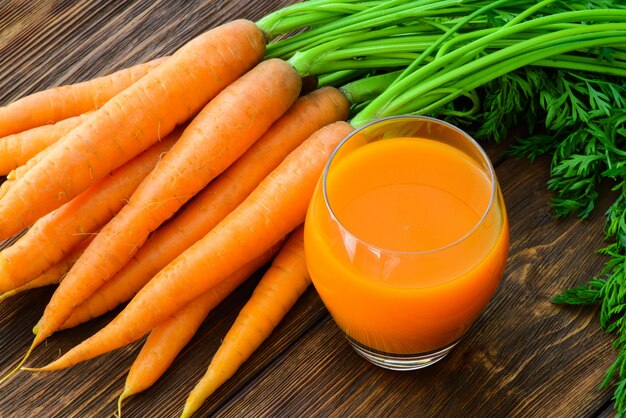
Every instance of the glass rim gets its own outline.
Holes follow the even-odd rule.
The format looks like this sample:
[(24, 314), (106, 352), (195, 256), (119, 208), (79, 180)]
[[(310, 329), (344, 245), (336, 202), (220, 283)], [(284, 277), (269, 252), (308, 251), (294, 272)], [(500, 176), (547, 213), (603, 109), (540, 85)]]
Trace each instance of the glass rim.
[[(380, 118), (366, 124), (354, 130), (345, 137), (334, 149), (325, 165), (322, 176), (322, 185), (324, 201), (331, 217), (343, 232), (348, 234), (354, 239), (377, 252), (381, 252), (399, 255), (421, 255), (435, 253), (456, 246), (472, 236), (485, 221), (493, 206), (496, 198), (497, 184), (497, 180), (494, 167), (485, 151), (472, 136), (468, 134), (463, 130), (445, 121), (432, 117), (416, 115), (399, 115)], [(438, 123), (458, 132), (474, 146), (479, 152), (487, 166), (489, 175), (492, 185), (489, 203), (480, 218), (472, 228), (462, 236), (452, 242), (437, 248), (420, 251), (404, 251), (394, 250), (378, 246), (368, 242), (358, 236), (348, 229), (337, 217), (329, 201), (327, 189), (327, 178), (330, 167), (336, 155), (346, 142), (360, 132), (376, 124), (391, 120), (403, 120), (401, 119), (423, 120)]]

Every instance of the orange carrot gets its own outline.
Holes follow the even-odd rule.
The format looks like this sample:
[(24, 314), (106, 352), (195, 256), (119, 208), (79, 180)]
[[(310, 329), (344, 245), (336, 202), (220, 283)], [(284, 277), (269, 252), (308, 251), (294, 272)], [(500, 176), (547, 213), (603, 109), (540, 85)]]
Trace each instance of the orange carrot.
[(91, 241), (93, 237), (93, 235), (85, 239), (79, 244), (60, 262), (56, 264), (35, 279), (28, 282), (21, 286), (1, 294), (0, 295), (0, 302), (10, 297), (27, 290), (38, 288), (54, 284), (58, 284), (76, 261), (82, 254), (84, 250)]
[(187, 399), (181, 418), (191, 416), (214, 391), (235, 374), (237, 370), (252, 354), (270, 334), (311, 283), (304, 256), (303, 228), (299, 227), (289, 238), (259, 283), (249, 301), (243, 308), (213, 358), (205, 375), (194, 388)]
[(41, 151), (34, 156), (29, 159), (26, 163), (14, 169), (6, 175), (6, 179), (0, 186), (0, 199), (7, 193), (9, 189), (15, 185), (20, 178), (24, 176), (25, 173), (38, 163), (55, 149), (55, 148), (60, 146), (62, 139), (46, 148)]
[(27, 171), (31, 169), (37, 164), (41, 161), (57, 148), (63, 147), (63, 141), (67, 140), (67, 138), (63, 137), (57, 141), (53, 144), (37, 153), (25, 162), (24, 164), (17, 167), (7, 174), (7, 180), (14, 181), (18, 180), (24, 176)]
[[(94, 232), (105, 224), (124, 206), (135, 189), (155, 166), (164, 153), (168, 151), (177, 140), (182, 130), (179, 129), (125, 165), (115, 170), (108, 176), (63, 206), (37, 221), (16, 243), (0, 252), (0, 292), (5, 292), (20, 286), (32, 280), (63, 259), (72, 248), (84, 239), (85, 235)], [(37, 257), (32, 256), (36, 251)]]
[(23, 177), (25, 173), (41, 161), (55, 149), (63, 146), (64, 137), (53, 144), (42, 150), (32, 157), (24, 164), (14, 169), (6, 175), (6, 179), (0, 186), (0, 199), (6, 194), (11, 187), (14, 187), (18, 180)]
[(146, 389), (155, 383), (169, 367), (179, 353), (192, 338), (206, 317), (211, 311), (247, 279), (253, 273), (270, 260), (280, 247), (277, 245), (260, 256), (238, 269), (221, 283), (190, 302), (186, 307), (152, 330), (131, 368), (127, 377), (124, 389), (118, 401), (118, 415), (121, 416), (121, 405), (123, 400)]
[(33, 166), (40, 161), (47, 154), (53, 149), (56, 144), (54, 144), (49, 147), (43, 150), (30, 159), (29, 159), (27, 163), (13, 170), (6, 176), (6, 180), (0, 185), (0, 199), (16, 184), (18, 179), (22, 177)]
[(19, 179), (23, 177), (28, 170), (29, 170), (51, 153), (54, 149), (62, 146), (63, 141), (65, 138), (63, 137), (53, 144), (42, 150), (32, 157), (24, 164), (17, 167), (7, 174), (6, 179), (0, 186), (0, 199), (7, 193), (9, 189), (15, 185)]
[(84, 114), (66, 119), (53, 124), (40, 126), (21, 132), (10, 135), (0, 139), (0, 174), (7, 174), (12, 170), (24, 164), (30, 159), (43, 150), (50, 146), (85, 120), (89, 114)]
[(53, 123), (97, 109), (113, 97), (135, 82), (163, 62), (166, 58), (160, 58), (155, 60), (115, 72), (109, 75), (93, 79), (89, 81), (54, 88), (32, 94), (0, 108), (0, 137)]
[(6, 177), (8, 183), (10, 181), (12, 186), (16, 181), (23, 177), (25, 173), (41, 161), (57, 147), (59, 146), (59, 142), (53, 144), (47, 148), (41, 151), (34, 156), (29, 159), (26, 163), (17, 167), (8, 173)]
[(304, 221), (305, 213), (316, 183), (331, 152), (343, 137), (352, 131), (352, 127), (344, 122), (336, 122), (316, 132), (284, 160), (251, 194), (247, 199), (201, 240), (187, 250), (162, 270), (133, 298), (122, 312), (106, 327), (68, 352), (57, 360), (38, 370), (47, 371), (62, 369), (128, 344), (140, 338), (161, 322), (184, 307), (188, 302), (216, 285), (238, 268), (261, 254)]
[(12, 236), (44, 215), (59, 207), (155, 143), (197, 112), (220, 91), (259, 61), (265, 50), (263, 35), (254, 23), (243, 20), (237, 20), (218, 27), (195, 38), (143, 77), (107, 102), (84, 122), (64, 137), (62, 147), (57, 147), (23, 176), (15, 186), (10, 188), (0, 201), (0, 240)]
[(8, 190), (14, 183), (14, 181), (6, 179), (0, 185), (0, 200)]
[(325, 87), (298, 99), (289, 111), (282, 117), (239, 159), (195, 197), (169, 222), (158, 229), (127, 264), (86, 301), (75, 308), (60, 329), (70, 328), (105, 313), (133, 297), (150, 279), (170, 262), (205, 235), (227, 215), (239, 205), (270, 172), (277, 167), (288, 154), (316, 130), (332, 122), (347, 118), (349, 103), (338, 90), (331, 87)]
[(296, 99), (300, 90), (300, 79), (293, 68), (283, 60), (274, 59), (263, 62), (229, 86), (211, 101), (194, 119), (185, 130), (179, 141), (135, 191), (127, 204), (110, 223), (105, 226), (68, 274), (53, 296), (44, 312), (36, 339), (40, 341), (56, 331), (68, 319), (74, 306), (82, 303), (126, 264), (151, 233), (163, 222), (172, 216), (178, 209), (239, 157), (287, 110)]

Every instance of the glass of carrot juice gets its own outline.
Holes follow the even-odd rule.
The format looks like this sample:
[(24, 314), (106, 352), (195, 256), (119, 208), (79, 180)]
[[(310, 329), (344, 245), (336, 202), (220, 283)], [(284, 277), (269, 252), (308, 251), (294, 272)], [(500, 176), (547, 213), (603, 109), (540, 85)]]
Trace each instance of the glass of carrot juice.
[(427, 117), (407, 116), (382, 119), (356, 130), (341, 142), (329, 159), (312, 199), (305, 223), (305, 253), (313, 284), (335, 321), (358, 353), (374, 364), (393, 370), (411, 370), (425, 367), (443, 358), (458, 342), (481, 313), (494, 293), (503, 275), (509, 248), (509, 233), (505, 207), (493, 167), (484, 151), (467, 133), (445, 122)]

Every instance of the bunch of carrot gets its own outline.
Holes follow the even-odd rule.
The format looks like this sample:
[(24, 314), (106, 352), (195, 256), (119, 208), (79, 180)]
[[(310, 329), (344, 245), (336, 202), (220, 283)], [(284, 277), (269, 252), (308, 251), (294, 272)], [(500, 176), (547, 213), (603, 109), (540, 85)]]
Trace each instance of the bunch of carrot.
[(149, 332), (149, 337), (131, 369), (120, 401), (147, 388), (158, 379), (194, 334), (209, 312), (255, 271), (279, 253), (216, 354), (207, 373), (189, 397), (182, 416), (190, 416), (214, 390), (227, 380), (264, 340), (310, 283), (303, 255), (302, 224), (313, 189), (332, 150), (353, 128), (345, 122), (350, 106), (343, 94), (329, 86), (301, 96), (301, 78), (289, 64), (277, 58), (263, 61), (266, 39), (254, 22), (238, 20), (217, 27), (193, 39), (170, 56), (83, 83), (42, 91), (0, 108), (0, 173), (8, 176), (0, 188), (0, 239), (7, 239), (29, 228), (14, 244), (0, 251), (0, 300), (26, 289), (60, 283), (34, 330), (36, 336), (17, 372), (33, 349), (54, 332), (80, 324), (129, 300), (127, 307), (109, 325), (47, 366), (31, 370), (48, 371), (68, 367), (138, 340)]

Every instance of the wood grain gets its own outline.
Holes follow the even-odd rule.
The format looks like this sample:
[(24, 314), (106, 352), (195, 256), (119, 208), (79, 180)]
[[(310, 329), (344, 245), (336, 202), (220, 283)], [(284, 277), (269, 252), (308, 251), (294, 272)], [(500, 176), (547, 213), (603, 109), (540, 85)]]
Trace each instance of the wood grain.
[[(548, 303), (555, 293), (598, 272), (604, 260), (592, 254), (601, 244), (602, 206), (588, 223), (570, 219), (558, 223), (547, 215), (545, 184), (547, 160), (533, 165), (501, 158), (502, 146), (487, 146), (492, 160), (500, 162), (498, 172), (507, 201), (512, 229), (512, 252), (506, 276), (492, 303), (458, 348), (443, 362), (424, 371), (405, 373), (389, 372), (367, 364), (352, 351), (311, 288), (272, 335), (234, 377), (207, 401), (198, 416), (427, 416), (610, 416), (610, 391), (595, 388), (613, 357), (611, 338), (599, 332), (593, 309), (564, 309)], [(0, 2), (0, 105), (51, 86), (81, 81), (173, 52), (183, 43), (207, 29), (234, 18), (257, 19), (265, 13), (295, 1), (192, 0), (183, 2), (159, 0), (62, 0), (50, 1), (7, 0)], [(0, 386), (0, 417), (112, 417), (116, 400), (122, 388), (126, 373), (141, 342), (68, 370), (51, 374), (19, 373), (12, 381)], [(254, 278), (216, 309), (164, 377), (149, 390), (126, 401), (124, 417), (177, 417), (188, 393), (205, 370), (215, 349), (254, 287)], [(41, 289), (22, 294), (0, 305), (0, 376), (15, 365), (32, 339), (31, 328), (39, 318), (53, 289)], [(96, 331), (114, 317), (114, 312), (75, 329), (58, 333), (35, 352), (29, 364), (43, 365)]]

